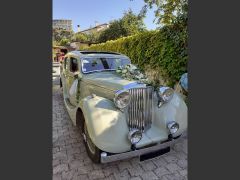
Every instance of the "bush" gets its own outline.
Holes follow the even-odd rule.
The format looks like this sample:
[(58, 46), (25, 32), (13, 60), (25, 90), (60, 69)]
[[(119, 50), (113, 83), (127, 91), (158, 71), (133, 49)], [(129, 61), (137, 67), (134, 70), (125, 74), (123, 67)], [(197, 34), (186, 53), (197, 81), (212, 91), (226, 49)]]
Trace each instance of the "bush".
[[(174, 25), (166, 26), (159, 30), (143, 32), (135, 35), (121, 38), (116, 40), (90, 46), (87, 50), (100, 50), (118, 52), (127, 55), (131, 59), (133, 64), (135, 64), (147, 74), (153, 73), (155, 77), (151, 77), (156, 81), (157, 84), (163, 84), (168, 85), (173, 87), (179, 80), (182, 74), (187, 71), (187, 62), (188, 58), (187, 51), (187, 29), (185, 25), (175, 23)], [(161, 78), (161, 80), (158, 79)]]
[(75, 33), (71, 39), (71, 41), (85, 42), (87, 41), (87, 35), (79, 33)]
[(60, 40), (59, 45), (61, 46), (65, 46), (69, 44), (70, 44), (70, 40), (65, 38), (64, 38)]

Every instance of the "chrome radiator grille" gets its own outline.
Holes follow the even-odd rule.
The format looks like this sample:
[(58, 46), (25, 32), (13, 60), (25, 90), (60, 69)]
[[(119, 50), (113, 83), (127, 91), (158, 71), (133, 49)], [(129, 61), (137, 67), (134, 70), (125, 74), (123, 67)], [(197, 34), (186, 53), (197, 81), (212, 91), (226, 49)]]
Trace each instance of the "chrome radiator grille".
[(153, 91), (153, 87), (147, 87), (143, 88), (134, 88), (129, 90), (129, 92), (131, 95), (131, 102), (128, 107), (128, 123), (130, 130), (135, 128), (140, 130), (143, 132), (149, 128), (150, 128), (152, 121), (152, 107)]

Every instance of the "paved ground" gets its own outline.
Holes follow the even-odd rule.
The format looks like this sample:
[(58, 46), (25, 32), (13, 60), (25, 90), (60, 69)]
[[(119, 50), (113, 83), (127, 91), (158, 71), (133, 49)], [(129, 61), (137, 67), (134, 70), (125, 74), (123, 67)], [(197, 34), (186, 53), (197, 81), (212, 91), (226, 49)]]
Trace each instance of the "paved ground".
[(63, 103), (61, 91), (58, 84), (58, 78), (53, 81), (53, 147), (53, 159), (52, 163), (53, 167), (53, 180), (81, 180), (96, 179), (119, 180), (125, 180), (129, 179), (134, 180), (139, 180), (144, 179), (149, 180), (153, 179), (168, 180), (178, 180), (187, 179), (187, 136), (180, 143), (176, 144), (171, 152), (151, 160), (148, 160), (140, 163), (137, 158), (105, 164), (99, 164), (97, 165), (91, 162), (87, 155), (83, 142), (83, 140), (78, 129), (72, 125), (72, 123), (67, 113)]

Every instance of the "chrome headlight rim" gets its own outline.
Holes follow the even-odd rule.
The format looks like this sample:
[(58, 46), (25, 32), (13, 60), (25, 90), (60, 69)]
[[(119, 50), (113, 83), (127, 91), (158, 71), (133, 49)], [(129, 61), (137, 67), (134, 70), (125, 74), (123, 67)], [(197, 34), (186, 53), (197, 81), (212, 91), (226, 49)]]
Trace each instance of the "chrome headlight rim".
[(175, 134), (179, 129), (179, 123), (175, 121), (171, 121), (167, 123), (167, 127), (169, 131), (171, 134)]
[(171, 87), (163, 86), (161, 87), (160, 87), (158, 92), (160, 97), (161, 97), (161, 99), (162, 103), (166, 103), (170, 101), (172, 98), (174, 94), (174, 91)]
[[(130, 103), (131, 101), (131, 96), (128, 90), (120, 90), (116, 92), (114, 98), (114, 103), (117, 108), (122, 109), (126, 108)], [(129, 95), (129, 99), (128, 103), (123, 106), (119, 106), (118, 102), (117, 104), (117, 99), (119, 96), (120, 95), (124, 93), (127, 93)]]
[(142, 132), (138, 129), (133, 129), (129, 131), (128, 136), (128, 140), (130, 141), (132, 145), (136, 145), (142, 138)]

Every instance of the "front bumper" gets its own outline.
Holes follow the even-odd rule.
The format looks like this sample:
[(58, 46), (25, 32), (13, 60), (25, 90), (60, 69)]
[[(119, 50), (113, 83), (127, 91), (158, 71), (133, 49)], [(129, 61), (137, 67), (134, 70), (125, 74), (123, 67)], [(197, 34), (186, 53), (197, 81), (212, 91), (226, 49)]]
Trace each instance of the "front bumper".
[(176, 139), (173, 139), (169, 141), (162, 143), (160, 143), (156, 145), (149, 147), (132, 151), (122, 153), (111, 155), (107, 155), (107, 153), (106, 152), (102, 152), (101, 155), (101, 163), (106, 163), (121, 160), (126, 159), (143, 155), (149, 153), (153, 152), (170, 147), (174, 144), (178, 142), (182, 139), (182, 136)]

